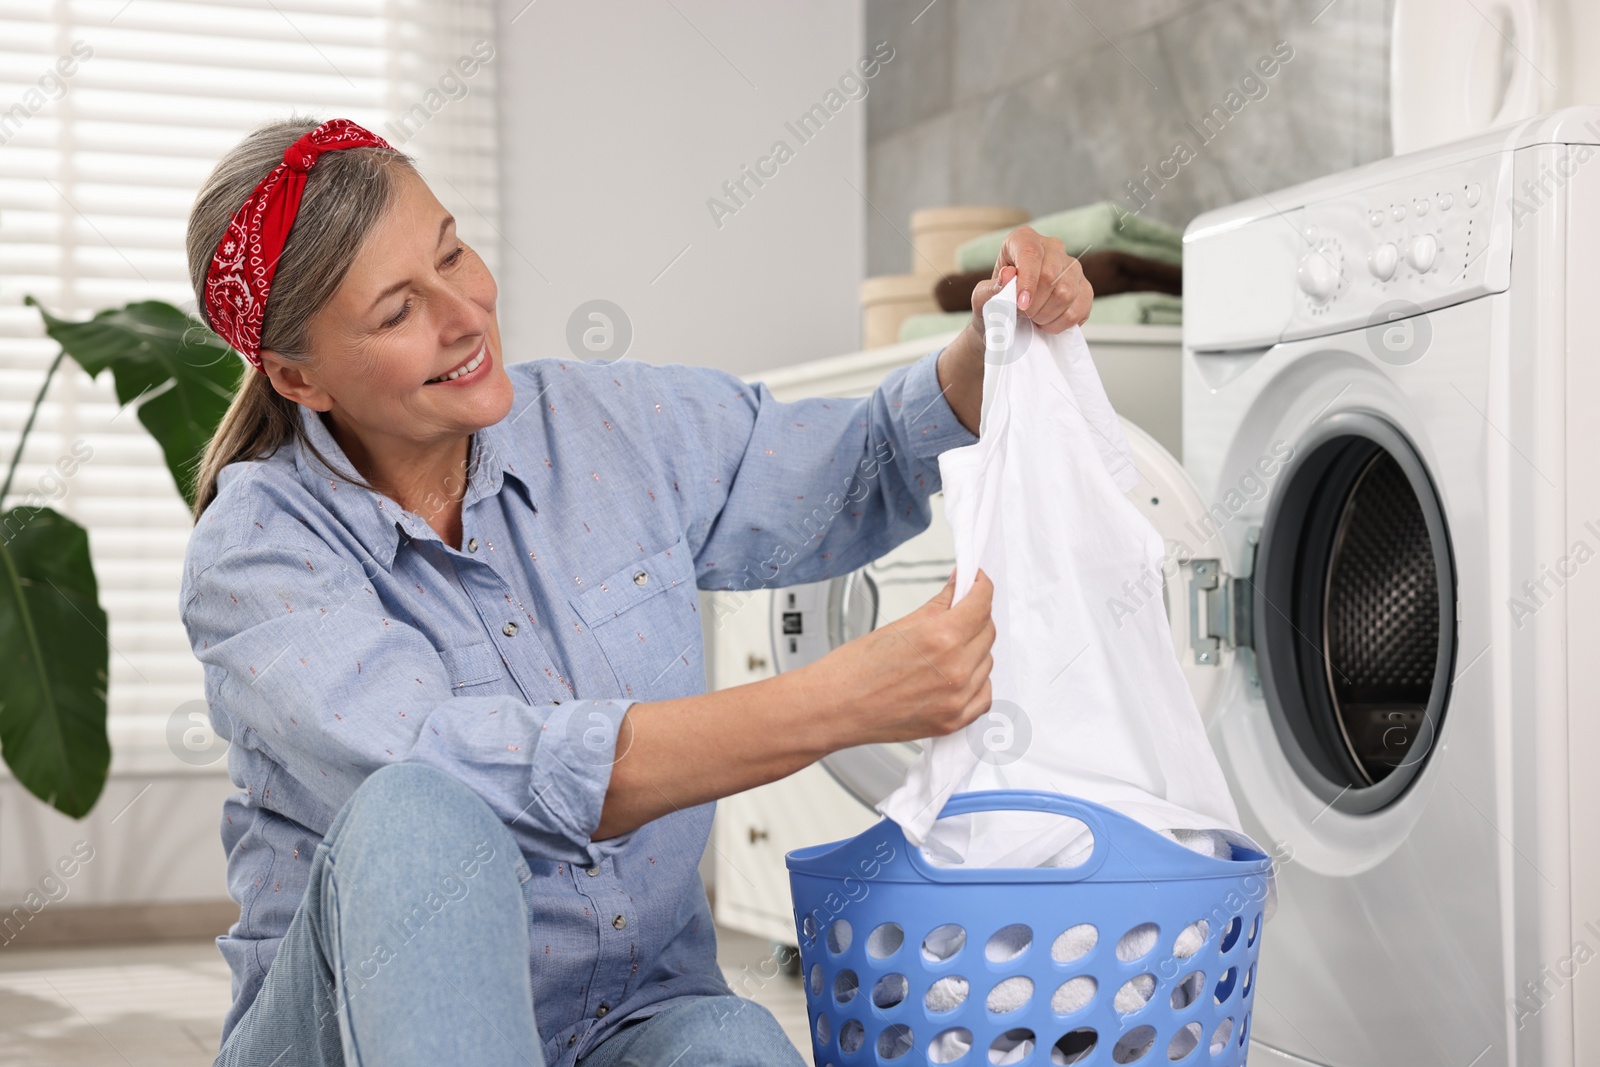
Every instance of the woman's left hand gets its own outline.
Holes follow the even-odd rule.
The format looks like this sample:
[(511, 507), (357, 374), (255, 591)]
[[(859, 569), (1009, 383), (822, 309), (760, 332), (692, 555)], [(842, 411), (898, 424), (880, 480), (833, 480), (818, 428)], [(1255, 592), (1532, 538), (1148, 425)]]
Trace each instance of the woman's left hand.
[(1016, 277), (1018, 310), (1044, 332), (1057, 333), (1084, 322), (1089, 314), (1094, 294), (1077, 259), (1067, 254), (1064, 243), (1058, 238), (1045, 238), (1027, 225), (1010, 232), (1002, 245), (991, 279), (979, 283), (972, 294), (973, 326), (980, 338), (984, 332), (982, 309), (989, 299)]
[(1011, 232), (1003, 243), (991, 279), (978, 283), (972, 295), (972, 317), (967, 327), (943, 351), (938, 361), (938, 380), (956, 417), (971, 433), (978, 433), (981, 410), (985, 327), (982, 314), (984, 305), (1015, 276), (1018, 287), (1018, 311), (1046, 333), (1057, 333), (1084, 322), (1089, 314), (1094, 294), (1077, 259), (1067, 254), (1062, 240), (1044, 237), (1026, 225)]

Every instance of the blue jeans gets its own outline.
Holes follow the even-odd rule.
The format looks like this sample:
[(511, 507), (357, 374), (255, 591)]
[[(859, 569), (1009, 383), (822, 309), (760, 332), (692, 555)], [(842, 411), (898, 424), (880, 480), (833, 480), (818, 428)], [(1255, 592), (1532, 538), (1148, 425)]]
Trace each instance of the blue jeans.
[[(529, 953), (534, 921), (524, 888), (532, 876), (513, 837), (475, 792), (442, 772), (419, 764), (398, 764), (374, 772), (342, 808), (318, 848), (313, 876), (257, 996), (221, 1048), (214, 1067), (313, 1067), (466, 1064), (476, 1067), (545, 1067), (531, 990)], [(668, 1006), (642, 1021), (626, 1024), (584, 1057), (583, 1067), (804, 1065), (771, 1013), (755, 1003), (732, 996), (697, 998)]]

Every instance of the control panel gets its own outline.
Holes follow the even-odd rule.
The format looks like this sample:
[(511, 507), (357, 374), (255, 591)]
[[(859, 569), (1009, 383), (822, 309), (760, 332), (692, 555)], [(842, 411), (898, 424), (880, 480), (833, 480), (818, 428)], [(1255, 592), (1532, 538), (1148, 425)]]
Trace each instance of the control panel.
[(1281, 339), (1291, 340), (1403, 317), (1495, 291), (1491, 270), (1492, 201), (1487, 190), (1495, 186), (1500, 156), (1491, 156), (1302, 207), (1292, 215), (1302, 243), (1295, 272), (1297, 301)]
[(1268, 195), (1239, 209), (1266, 204), (1255, 216), (1219, 220), (1185, 243), (1185, 345), (1196, 351), (1239, 349), (1326, 335), (1404, 318), (1505, 289), (1509, 284), (1512, 223), (1508, 196), (1495, 192), (1510, 187), (1513, 152), (1501, 151), (1427, 168), (1389, 169), (1383, 177), (1361, 186), (1359, 172), (1345, 189), (1309, 182), (1296, 203), (1298, 188)]

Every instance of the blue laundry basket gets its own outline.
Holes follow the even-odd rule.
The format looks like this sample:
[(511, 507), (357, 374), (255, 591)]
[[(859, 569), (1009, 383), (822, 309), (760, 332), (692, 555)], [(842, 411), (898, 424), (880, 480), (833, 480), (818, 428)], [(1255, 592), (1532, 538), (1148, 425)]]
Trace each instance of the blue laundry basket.
[(1236, 848), (1230, 861), (1201, 856), (1105, 806), (1045, 791), (1002, 790), (953, 795), (940, 818), (993, 809), (1051, 812), (1081, 820), (1095, 837), (1088, 860), (1073, 868), (965, 869), (935, 867), (887, 818), (852, 839), (796, 850), (787, 854), (815, 1064), (819, 1067), (877, 1064), (1168, 1064), (1236, 1067), (1245, 1063), (1262, 923), (1272, 864), (1262, 853)]

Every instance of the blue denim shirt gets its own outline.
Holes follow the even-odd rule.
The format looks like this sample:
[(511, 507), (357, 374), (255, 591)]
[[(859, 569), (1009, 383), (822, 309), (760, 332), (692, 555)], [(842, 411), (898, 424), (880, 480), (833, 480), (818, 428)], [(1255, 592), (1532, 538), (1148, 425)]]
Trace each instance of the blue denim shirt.
[[(783, 401), (727, 372), (691, 366), (537, 360), (508, 367), (516, 395), (509, 415), (471, 437), (459, 551), (389, 497), (338, 479), (298, 442), (267, 459), (230, 464), (188, 544), (180, 605), (217, 732), (230, 740), (229, 773), (241, 790), (225, 803), (221, 829), (239, 920), (218, 943), (235, 976), (225, 1037), (254, 998), (307, 885), (309, 862), (335, 814), (365, 777), (387, 763), (417, 761), (443, 769), (477, 790), (515, 835), (535, 878), (539, 920), (530, 960), (537, 1015), (548, 1063), (570, 1065), (626, 1020), (647, 1016), (679, 998), (726, 993), (698, 864), (708, 840), (713, 804), (677, 811), (617, 838), (592, 842), (609, 779), (618, 722), (632, 703), (704, 693), (703, 638), (696, 589), (754, 589), (823, 580), (858, 568), (928, 527), (940, 451), (974, 442), (938, 389), (934, 352), (891, 372), (869, 398)], [(318, 414), (302, 406), (301, 419), (317, 449), (336, 468), (355, 473)]]

